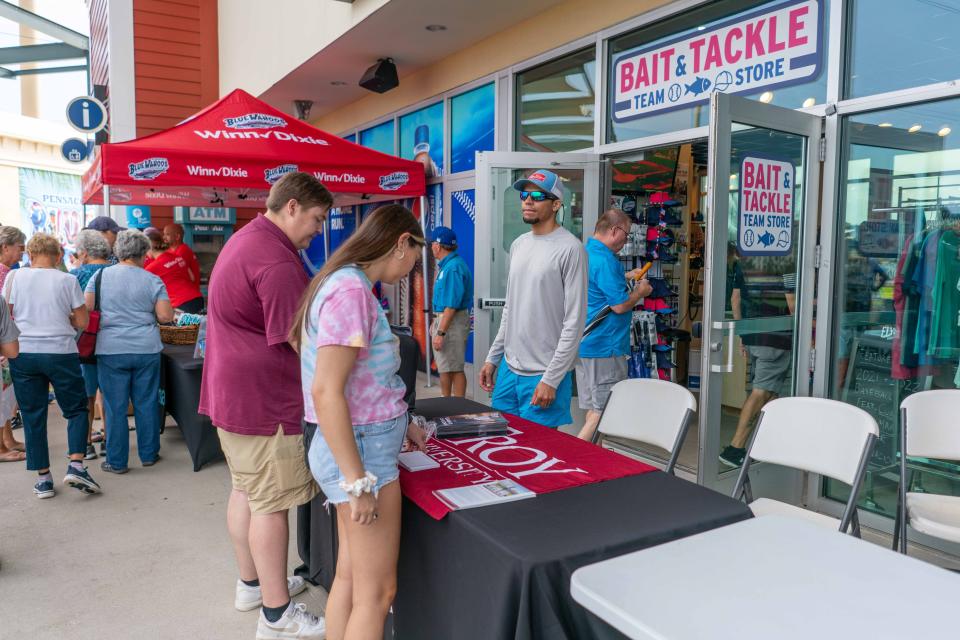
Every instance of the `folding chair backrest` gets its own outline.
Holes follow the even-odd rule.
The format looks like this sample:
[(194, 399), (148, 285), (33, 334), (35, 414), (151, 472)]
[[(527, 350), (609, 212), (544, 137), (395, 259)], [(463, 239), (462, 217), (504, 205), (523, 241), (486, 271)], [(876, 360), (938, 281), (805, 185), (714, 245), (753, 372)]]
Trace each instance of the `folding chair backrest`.
[(751, 459), (787, 466), (827, 476), (851, 485), (856, 481), (862, 456), (870, 435), (878, 436), (879, 430), (876, 421), (866, 412), (847, 403), (819, 398), (792, 397), (775, 400), (765, 405), (750, 451)]
[(901, 404), (901, 409), (906, 413), (906, 456), (917, 457), (960, 460), (960, 389), (943, 389), (918, 392), (910, 395)]
[(653, 379), (630, 379), (619, 382), (614, 386), (598, 427), (599, 433), (608, 436), (622, 437), (647, 443), (672, 451), (688, 411), (696, 412), (696, 399), (686, 388), (668, 381)]

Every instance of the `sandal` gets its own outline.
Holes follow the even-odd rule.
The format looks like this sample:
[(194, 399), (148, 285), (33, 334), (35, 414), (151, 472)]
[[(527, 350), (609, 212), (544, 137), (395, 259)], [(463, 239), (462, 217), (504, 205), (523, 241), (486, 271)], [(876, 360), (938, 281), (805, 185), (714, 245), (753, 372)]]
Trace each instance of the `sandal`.
[(104, 435), (102, 431), (93, 431), (91, 434), (91, 443), (97, 443), (103, 441)]
[(26, 455), (24, 452), (16, 450), (8, 450), (0, 454), (0, 462), (20, 462), (26, 460)]

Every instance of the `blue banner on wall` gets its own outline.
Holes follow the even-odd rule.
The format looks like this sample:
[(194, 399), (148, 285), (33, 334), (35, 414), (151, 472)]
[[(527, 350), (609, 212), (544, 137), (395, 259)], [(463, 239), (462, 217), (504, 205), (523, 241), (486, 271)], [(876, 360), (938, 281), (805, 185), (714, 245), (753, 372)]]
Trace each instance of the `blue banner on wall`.
[(450, 173), (475, 170), (475, 151), (494, 151), (495, 137), (495, 85), (491, 83), (454, 97), (450, 100), (451, 108), (451, 156)]
[(417, 161), (424, 164), (426, 178), (441, 176), (444, 172), (443, 143), (443, 103), (441, 102), (402, 116), (399, 121), (400, 145), (400, 158)]
[[(476, 217), (475, 208), (475, 189), (470, 189), (451, 192), (451, 227), (458, 239), (458, 252), (473, 271), (475, 257), (474, 234)], [(471, 313), (471, 330), (468, 340), (466, 352), (466, 361), (473, 364), (473, 327), (475, 308)]]

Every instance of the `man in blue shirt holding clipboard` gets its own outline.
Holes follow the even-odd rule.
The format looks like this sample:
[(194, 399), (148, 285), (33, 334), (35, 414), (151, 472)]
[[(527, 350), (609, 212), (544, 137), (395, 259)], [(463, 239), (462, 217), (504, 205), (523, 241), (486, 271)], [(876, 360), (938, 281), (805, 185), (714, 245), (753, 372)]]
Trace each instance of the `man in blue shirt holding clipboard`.
[(431, 331), (432, 341), (443, 397), (452, 396), (464, 397), (466, 392), (466, 378), (464, 373), (466, 345), (470, 329), (470, 312), (473, 294), (473, 278), (469, 266), (456, 251), (458, 245), (456, 235), (450, 228), (441, 226), (434, 230), (431, 239), (431, 250), (438, 263), (438, 273), (433, 290), (432, 305), (435, 318)]
[(630, 353), (630, 328), (633, 309), (641, 299), (653, 292), (650, 283), (643, 279), (631, 290), (627, 283), (628, 276), (616, 255), (626, 243), (631, 227), (631, 219), (620, 210), (612, 209), (601, 215), (596, 225), (594, 236), (585, 242), (589, 268), (587, 302), (587, 322), (588, 328), (606, 307), (611, 311), (581, 341), (579, 351), (580, 360), (576, 367), (579, 407), (587, 412), (586, 421), (578, 437), (587, 440), (592, 439), (613, 386), (618, 382), (627, 378), (627, 358)]

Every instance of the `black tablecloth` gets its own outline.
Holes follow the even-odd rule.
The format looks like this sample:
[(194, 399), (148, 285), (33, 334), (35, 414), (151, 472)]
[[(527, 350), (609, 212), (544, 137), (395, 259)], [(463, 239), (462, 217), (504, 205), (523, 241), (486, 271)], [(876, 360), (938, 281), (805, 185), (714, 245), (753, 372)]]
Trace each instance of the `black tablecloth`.
[[(441, 521), (434, 520), (411, 501), (404, 498), (397, 595), (393, 618), (395, 637), (402, 640), (579, 639), (624, 637), (574, 602), (570, 594), (571, 573), (585, 565), (750, 518), (748, 507), (726, 496), (658, 471), (546, 494), (530, 500), (451, 513)], [(324, 532), (322, 541), (314, 530), (307, 557), (335, 561), (335, 521), (321, 509), (313, 509), (310, 520)], [(447, 398), (417, 401), (417, 412), (428, 417), (474, 411), (488, 407), (468, 400)], [(333, 565), (319, 568), (326, 587), (333, 574)]]
[(194, 471), (199, 471), (203, 465), (213, 461), (224, 459), (216, 429), (207, 417), (198, 413), (203, 360), (193, 358), (194, 345), (164, 345), (161, 362), (161, 386), (164, 392), (164, 411), (172, 416), (179, 426), (187, 445), (194, 467)]

